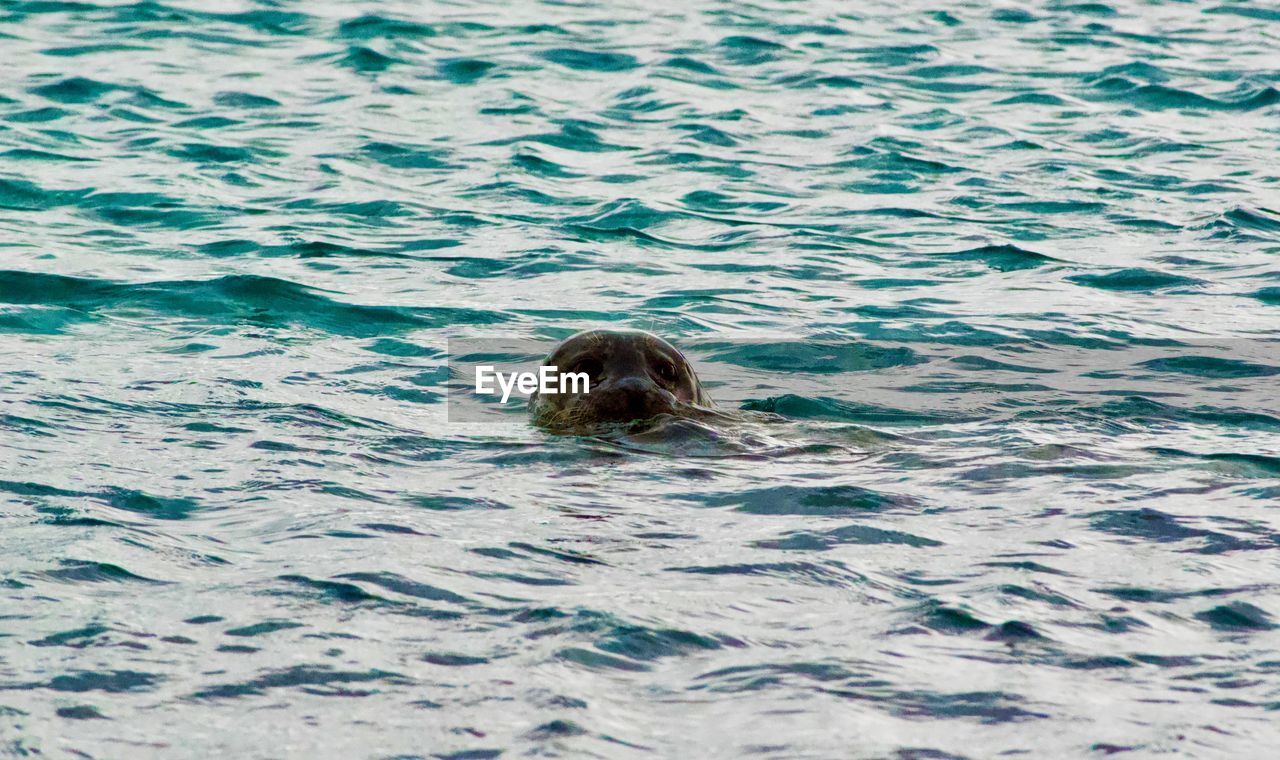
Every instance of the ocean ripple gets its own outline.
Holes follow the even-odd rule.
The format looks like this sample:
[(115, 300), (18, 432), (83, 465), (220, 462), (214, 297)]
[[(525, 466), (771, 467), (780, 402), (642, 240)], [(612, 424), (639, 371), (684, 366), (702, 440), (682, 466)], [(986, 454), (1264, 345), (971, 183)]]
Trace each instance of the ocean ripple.
[[(1278, 207), (1276, 9), (1253, 3), (1050, 2), (1027, 7), (906, 3), (406, 3), (0, 1), (0, 515), (5, 517), (0, 692), (0, 755), (200, 754), (234, 757), (748, 756), (948, 758), (1053, 753), (1267, 757), (1275, 750), (1280, 637), (1275, 566), (1280, 468)], [(599, 439), (542, 435), (515, 401), (475, 424), (458, 416), (457, 340), (556, 340), (600, 324), (654, 330), (688, 353), (723, 415)]]

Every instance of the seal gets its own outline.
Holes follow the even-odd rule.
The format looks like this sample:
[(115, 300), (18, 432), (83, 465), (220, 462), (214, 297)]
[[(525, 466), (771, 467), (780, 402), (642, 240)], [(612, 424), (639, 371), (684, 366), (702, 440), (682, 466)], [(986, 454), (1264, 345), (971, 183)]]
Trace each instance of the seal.
[(530, 414), (535, 424), (555, 432), (584, 432), (606, 424), (634, 423), (664, 415), (691, 416), (710, 411), (714, 406), (689, 362), (680, 351), (663, 339), (645, 331), (596, 329), (578, 333), (563, 341), (543, 362), (543, 366), (555, 367), (561, 373), (583, 373), (589, 378), (586, 387), (561, 393), (532, 395), (529, 402)]

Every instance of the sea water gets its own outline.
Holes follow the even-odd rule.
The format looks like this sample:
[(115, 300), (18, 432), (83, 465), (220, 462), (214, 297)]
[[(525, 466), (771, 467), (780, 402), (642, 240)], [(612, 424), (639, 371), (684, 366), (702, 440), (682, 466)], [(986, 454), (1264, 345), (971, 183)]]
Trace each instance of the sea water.
[[(109, 2), (0, 0), (0, 755), (53, 757), (832, 757), (1269, 756), (1280, 739), (1280, 343), (1280, 9), (1257, 2), (631, 2)], [(759, 413), (771, 421), (615, 440), (546, 435), (529, 425), (517, 398), (476, 421), (456, 412), (452, 341), (554, 341), (599, 326), (649, 329), (683, 348), (723, 410)]]

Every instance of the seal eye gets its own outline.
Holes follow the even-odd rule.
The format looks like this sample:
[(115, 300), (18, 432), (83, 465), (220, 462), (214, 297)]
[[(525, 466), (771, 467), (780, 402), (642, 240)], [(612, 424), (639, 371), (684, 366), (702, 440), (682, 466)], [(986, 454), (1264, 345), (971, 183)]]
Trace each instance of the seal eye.
[(576, 373), (584, 373), (593, 379), (598, 378), (602, 370), (602, 363), (597, 359), (588, 357), (582, 359), (575, 364), (572, 371)]
[(671, 362), (667, 361), (663, 361), (658, 364), (657, 370), (659, 377), (666, 382), (675, 382), (677, 375), (677, 371), (675, 365)]

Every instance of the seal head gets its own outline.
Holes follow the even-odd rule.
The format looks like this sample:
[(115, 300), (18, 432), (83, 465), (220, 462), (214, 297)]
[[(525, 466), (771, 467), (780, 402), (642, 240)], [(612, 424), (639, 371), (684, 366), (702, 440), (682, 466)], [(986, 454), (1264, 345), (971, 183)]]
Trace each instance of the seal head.
[(583, 373), (589, 378), (585, 391), (532, 395), (529, 407), (534, 423), (557, 432), (578, 432), (609, 423), (631, 423), (664, 415), (685, 416), (713, 406), (691, 366), (682, 353), (665, 340), (646, 332), (627, 330), (590, 330), (572, 336), (559, 345), (543, 362), (543, 366), (553, 366), (561, 373)]

